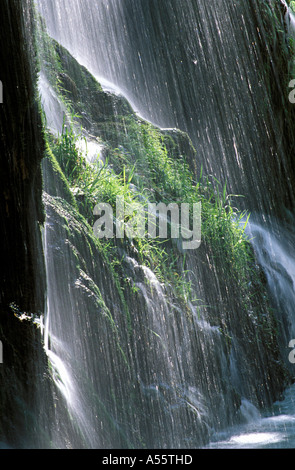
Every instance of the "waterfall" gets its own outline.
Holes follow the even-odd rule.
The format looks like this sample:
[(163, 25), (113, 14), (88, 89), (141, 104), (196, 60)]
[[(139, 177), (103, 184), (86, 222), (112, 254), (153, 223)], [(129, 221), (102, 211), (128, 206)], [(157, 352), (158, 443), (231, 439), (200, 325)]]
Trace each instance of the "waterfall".
[[(47, 281), (47, 305), (44, 341), (55, 385), (56, 413), (52, 417), (52, 447), (115, 448), (138, 447), (187, 448), (205, 445), (214, 432), (258, 416), (257, 407), (269, 405), (281, 386), (279, 371), (272, 378), (272, 367), (278, 367), (268, 360), (269, 352), (260, 341), (255, 342), (255, 324), (250, 311), (241, 328), (239, 317), (242, 307), (226, 284), (209, 248), (188, 256), (187, 266), (196, 297), (209, 303), (209, 308), (190, 304), (185, 312), (152, 270), (141, 264), (122, 247), (121, 264), (130, 282), (126, 304), (120, 294), (115, 275), (75, 208), (70, 205), (70, 196), (61, 186), (60, 180), (44, 162), (44, 168), (46, 221), (44, 235)], [(198, 166), (228, 185), (228, 191), (246, 197), (237, 199), (241, 210), (246, 208), (254, 213), (247, 230), (258, 262), (265, 272), (270, 297), (279, 320), (280, 354), (292, 375), (293, 369), (288, 359), (290, 339), (295, 338), (294, 307), (294, 259), (290, 256), (294, 234), (288, 216), (292, 220), (294, 172), (282, 133), (284, 121), (272, 96), (276, 93), (285, 93), (276, 74), (275, 65), (265, 58), (271, 49), (264, 24), (260, 16), (260, 2), (248, 2), (173, 0), (162, 2), (154, 0), (38, 0), (37, 5), (51, 36), (71, 53), (101, 84), (115, 116), (120, 114), (126, 99), (138, 115), (161, 129), (178, 128), (188, 133), (197, 151)], [(49, 82), (45, 72), (40, 70), (39, 88), (48, 126), (54, 134), (60, 133), (67, 111)], [(88, 132), (86, 136), (90, 164), (103, 148)], [(216, 321), (217, 315), (229, 321), (231, 336), (226, 336)], [(266, 83), (262, 64), (275, 81)], [(265, 305), (260, 304), (263, 317)]]
[(273, 300), (280, 327), (280, 344), (282, 348), (282, 354), (292, 374), (293, 365), (288, 360), (290, 351), (289, 344), (294, 337), (295, 333), (294, 315), (295, 297), (295, 267), (293, 251), (294, 237), (294, 224), (291, 220), (288, 224), (283, 224), (277, 220), (266, 221), (258, 223), (250, 223), (247, 229), (250, 237), (253, 241), (258, 261), (263, 268), (266, 275), (270, 294)]
[[(294, 169), (284, 151), (284, 137), (283, 118), (277, 104), (272, 102), (272, 95), (287, 99), (288, 92), (282, 89), (282, 84), (276, 70), (270, 70), (270, 83), (264, 83), (263, 64), (268, 67), (266, 56), (273, 46), (269, 42), (266, 27), (261, 18), (261, 3), (256, 1), (249, 4), (244, 1), (237, 4), (223, 0), (214, 3), (203, 0), (196, 4), (190, 0), (159, 3), (155, 0), (126, 1), (120, 2), (107, 0), (98, 2), (76, 0), (70, 5), (65, 0), (38, 1), (40, 10), (46, 19), (49, 33), (67, 48), (81, 64), (86, 66), (99, 81), (107, 80), (123, 93), (143, 117), (162, 127), (176, 127), (188, 132), (198, 152), (198, 161), (207, 174), (213, 174), (219, 181), (227, 181), (229, 192), (245, 196), (240, 204), (251, 211), (268, 212), (280, 212), (282, 205), (289, 205), (293, 197), (292, 181)], [(261, 102), (265, 103), (263, 109), (255, 104)], [(276, 68), (274, 60), (270, 67)]]
[(294, 36), (295, 32), (295, 22), (294, 13), (285, 0), (282, 0), (282, 3), (286, 9), (286, 13), (285, 18), (288, 28), (288, 32), (291, 37)]

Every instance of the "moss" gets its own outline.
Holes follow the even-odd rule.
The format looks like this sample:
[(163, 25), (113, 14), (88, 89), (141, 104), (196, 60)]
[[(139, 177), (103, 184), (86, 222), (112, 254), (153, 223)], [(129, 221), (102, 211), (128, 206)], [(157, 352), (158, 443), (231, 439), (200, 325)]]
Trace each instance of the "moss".
[[(283, 369), (279, 360), (277, 345), (277, 326), (268, 302), (265, 285), (260, 280), (260, 271), (257, 267), (252, 249), (240, 222), (247, 215), (236, 210), (225, 186), (215, 180), (202, 176), (202, 170), (197, 166), (198, 155), (187, 135), (176, 130), (163, 131), (139, 118), (124, 99), (104, 92), (92, 76), (72, 58), (66, 50), (55, 43), (54, 48), (58, 57), (56, 73), (59, 92), (82, 127), (104, 143), (106, 164), (89, 165), (82, 161), (76, 147), (77, 137), (70, 128), (57, 139), (50, 139), (47, 157), (51, 170), (57, 176), (58, 186), (54, 186), (52, 180), (49, 192), (56, 197), (48, 199), (60, 217), (75, 268), (79, 274), (79, 281), (88, 297), (96, 297), (95, 306), (110, 327), (110, 337), (118, 338), (117, 345), (125, 363), (129, 363), (122, 345), (133, 353), (132, 345), (136, 338), (132, 331), (139, 332), (137, 322), (144, 326), (145, 302), (135, 282), (145, 282), (148, 295), (153, 296), (153, 286), (149, 285), (142, 266), (148, 267), (156, 274), (171, 308), (166, 320), (181, 324), (184, 320), (193, 318), (192, 301), (202, 318), (221, 330), (228, 360), (236, 342), (245, 363), (245, 376), (250, 378), (253, 396), (264, 402), (260, 384), (280, 381)], [(141, 198), (147, 198), (152, 202), (201, 202), (203, 209), (202, 221), (203, 243), (198, 251), (187, 257), (171, 240), (151, 240), (147, 238), (135, 240), (97, 240), (93, 233), (93, 208), (97, 202), (115, 203), (116, 195), (123, 195), (129, 203), (136, 203)], [(194, 297), (200, 290), (200, 284), (208, 297), (206, 305)], [(90, 272), (93, 268), (102, 278), (100, 286), (91, 279)], [(125, 260), (130, 256), (138, 269), (135, 273)], [(198, 358), (197, 341), (191, 341), (192, 350)], [(259, 373), (249, 371), (248, 360)], [(119, 341), (120, 334), (125, 335), (126, 344)], [(274, 363), (276, 368), (274, 380), (271, 375)], [(188, 328), (196, 326), (193, 322), (187, 322)], [(276, 389), (281, 389), (284, 384), (279, 382)], [(212, 292), (212, 285), (216, 286), (216, 292)], [(115, 318), (116, 308), (120, 314)], [(121, 319), (126, 320), (122, 328)]]
[(118, 349), (126, 365), (128, 363), (126, 356), (120, 344), (117, 328), (110, 309), (107, 305), (98, 286), (90, 276), (89, 267), (93, 264), (98, 267), (97, 272), (100, 272), (103, 266), (104, 276), (108, 279), (108, 283), (115, 286), (117, 295), (120, 301), (121, 311), (126, 315), (127, 323), (130, 327), (130, 313), (125, 298), (118, 269), (113, 257), (114, 253), (108, 246), (93, 236), (92, 230), (87, 221), (75, 206), (61, 197), (53, 197), (45, 193), (44, 198), (45, 204), (52, 207), (53, 211), (58, 217), (58, 223), (67, 235), (67, 245), (70, 249), (75, 261), (76, 270), (79, 272), (79, 280), (85, 284), (84, 288), (88, 291), (88, 295), (95, 297), (95, 303), (100, 313), (107, 319), (113, 335), (116, 339)]
[(47, 141), (46, 147), (45, 156), (43, 163), (43, 175), (45, 183), (47, 190), (51, 195), (61, 197), (63, 198), (75, 207), (77, 207), (76, 201), (70, 189), (69, 183), (62, 170)]
[[(295, 136), (294, 132), (295, 112), (295, 106), (288, 100), (290, 91), (289, 85), (290, 81), (295, 78), (295, 57), (294, 40), (288, 36), (285, 18), (286, 9), (282, 2), (272, 0), (268, 2), (258, 1), (259, 9), (255, 10), (255, 14), (260, 16), (256, 20), (260, 30), (260, 36), (257, 42), (260, 46), (260, 51), (264, 67), (262, 79), (268, 91), (268, 95), (274, 108), (273, 112), (276, 118), (278, 124), (282, 130), (282, 138), (281, 147), (284, 151), (285, 157), (284, 165), (286, 166), (285, 175), (285, 181), (290, 181), (290, 187), (284, 184), (284, 192), (281, 196), (278, 205), (280, 212), (283, 205), (293, 212), (294, 199), (292, 187), (294, 187), (295, 176), (294, 173), (294, 156)], [(277, 215), (281, 218), (281, 213)]]
[[(63, 75), (63, 86), (60, 91), (63, 95), (71, 98), (71, 108), (81, 126), (85, 125), (87, 130), (103, 141), (107, 163), (90, 166), (85, 163), (80, 164), (78, 152), (75, 148), (77, 137), (70, 129), (52, 144), (52, 148), (75, 195), (78, 208), (92, 226), (94, 222), (93, 209), (97, 202), (107, 202), (115, 206), (117, 195), (123, 195), (127, 201), (134, 204), (141, 198), (148, 198), (150, 202), (173, 202), (202, 203), (202, 232), (203, 242), (210, 246), (215, 263), (224, 265), (224, 275), (229, 283), (234, 282), (243, 292), (243, 296), (248, 297), (246, 286), (252, 274), (251, 268), (253, 261), (250, 245), (244, 234), (244, 227), (239, 223), (245, 215), (234, 209), (231, 197), (227, 195), (226, 188), (215, 180), (203, 177), (201, 170), (197, 171), (197, 153), (187, 135), (177, 130), (161, 130), (136, 116), (125, 99), (103, 92), (100, 86), (85, 68), (81, 67), (64, 48), (54, 43), (61, 67), (58, 73)], [(178, 272), (183, 256), (169, 241), (141, 239), (130, 242), (125, 239), (125, 249), (141, 263), (154, 270), (162, 281), (174, 286), (174, 292), (185, 301), (189, 299), (190, 285), (184, 278), (182, 271)], [(105, 243), (114, 267), (118, 261), (116, 242)], [(119, 282), (121, 290), (125, 288), (124, 281), (125, 275), (121, 273), (123, 282)], [(85, 117), (78, 118), (82, 110)]]

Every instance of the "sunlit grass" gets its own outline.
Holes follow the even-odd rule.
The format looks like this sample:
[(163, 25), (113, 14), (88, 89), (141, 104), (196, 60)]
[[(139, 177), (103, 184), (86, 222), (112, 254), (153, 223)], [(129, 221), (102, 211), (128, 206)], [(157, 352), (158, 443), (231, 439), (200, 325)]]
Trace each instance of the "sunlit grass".
[[(122, 195), (126, 204), (134, 206), (143, 202), (186, 203), (192, 204), (202, 202), (202, 240), (211, 246), (215, 257), (222, 259), (237, 279), (247, 278), (251, 254), (245, 233), (245, 229), (249, 216), (238, 211), (233, 204), (234, 196), (227, 194), (226, 185), (222, 186), (215, 178), (204, 177), (201, 170), (198, 180), (194, 177), (184, 156), (177, 159), (171, 158), (160, 130), (143, 121), (128, 117), (120, 120), (116, 126), (109, 125), (110, 129), (107, 158), (105, 162), (98, 158), (94, 164), (89, 164), (77, 144), (80, 136), (71, 128), (64, 126), (62, 134), (51, 142), (52, 150), (64, 173), (77, 200), (80, 211), (87, 218), (90, 225), (94, 222), (93, 211), (96, 204), (103, 202), (115, 207), (117, 197)], [(184, 255), (168, 240), (151, 239), (145, 237), (130, 241), (125, 239), (126, 247), (136, 253), (139, 262), (153, 270), (161, 281), (172, 284), (175, 293), (187, 302), (191, 299), (191, 284), (186, 280), (185, 269), (179, 272), (179, 266)], [(116, 240), (107, 240), (104, 247), (109, 251), (111, 261), (116, 264)], [(120, 147), (111, 147), (112, 137), (121, 142)], [(246, 221), (242, 227), (240, 221), (246, 217)]]

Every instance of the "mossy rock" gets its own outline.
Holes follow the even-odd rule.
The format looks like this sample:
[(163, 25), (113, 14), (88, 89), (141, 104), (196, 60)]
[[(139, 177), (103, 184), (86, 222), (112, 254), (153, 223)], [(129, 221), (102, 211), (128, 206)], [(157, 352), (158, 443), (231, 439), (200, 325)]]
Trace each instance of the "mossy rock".
[(49, 194), (53, 196), (62, 198), (69, 203), (74, 207), (76, 207), (76, 201), (72, 193), (67, 180), (50, 148), (49, 144), (46, 145), (45, 157), (42, 162), (43, 172), (43, 176), (45, 184), (45, 189)]

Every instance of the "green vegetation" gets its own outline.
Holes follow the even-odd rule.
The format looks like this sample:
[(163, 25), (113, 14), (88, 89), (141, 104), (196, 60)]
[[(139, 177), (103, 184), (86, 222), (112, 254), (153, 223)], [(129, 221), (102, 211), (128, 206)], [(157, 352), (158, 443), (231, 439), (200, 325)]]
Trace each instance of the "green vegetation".
[[(154, 203), (202, 203), (202, 242), (200, 253), (210, 264), (226, 287), (231, 286), (229, 295), (236, 299), (242, 314), (251, 317), (265, 330), (265, 319), (260, 321), (261, 312), (267, 312), (267, 307), (261, 296), (266, 286), (261, 282), (251, 246), (244, 232), (250, 215), (240, 212), (235, 206), (236, 196), (228, 194), (227, 188), (213, 177), (203, 176), (201, 167), (196, 173), (192, 160), (197, 161), (196, 152), (188, 141), (187, 136), (181, 135), (182, 144), (177, 143), (180, 134), (168, 134), (136, 116), (124, 99), (105, 94), (87, 70), (79, 66), (60, 45), (55, 44), (55, 48), (49, 50), (57, 64), (58, 73), (51, 72), (57, 90), (68, 110), (68, 121), (72, 120), (72, 125), (64, 124), (62, 134), (57, 137), (47, 134), (47, 139), (51, 164), (60, 175), (73, 200), (72, 204), (77, 207), (89, 230), (89, 236), (93, 237), (94, 207), (99, 203), (110, 203), (115, 209), (116, 196), (124, 196), (125, 203), (134, 206), (143, 201)], [(115, 239), (95, 240), (115, 281), (128, 319), (130, 315), (128, 308), (128, 297), (137, 295), (137, 288), (132, 278), (126, 273), (122, 261), (123, 253), (128, 254), (141, 265), (151, 269), (163, 285), (168, 298), (181, 304), (184, 312), (191, 313), (187, 303), (193, 302), (198, 312), (203, 307), (200, 300), (195, 298), (194, 275), (188, 267), (187, 256), (171, 239), (163, 240), (145, 237), (131, 240), (126, 237), (123, 241)], [(80, 149), (79, 143), (89, 122), (91, 122), (91, 133), (102, 142), (103, 151), (95, 163), (89, 164)], [(219, 312), (215, 315), (209, 312), (216, 307), (210, 305), (206, 310), (212, 323), (219, 326), (227, 339), (231, 334), (230, 321)], [(61, 84), (59, 77), (68, 77)], [(271, 320), (270, 327), (274, 328)], [(71, 203), (67, 195), (66, 200)]]
[[(76, 144), (81, 136), (65, 126), (62, 135), (57, 139), (51, 139), (52, 151), (70, 186), (80, 211), (87, 219), (90, 226), (94, 224), (93, 209), (97, 203), (104, 202), (115, 206), (117, 196), (124, 196), (125, 203), (134, 206), (142, 200), (157, 203), (202, 203), (202, 233), (203, 241), (211, 246), (215, 257), (227, 264), (232, 276), (241, 282), (243, 278), (248, 279), (248, 269), (251, 256), (250, 246), (244, 234), (247, 221), (241, 225), (241, 221), (245, 214), (239, 213), (232, 203), (232, 199), (218, 181), (201, 176), (196, 180), (183, 156), (173, 160), (169, 155), (162, 132), (150, 124), (132, 116), (120, 117), (116, 125), (108, 124), (109, 140), (107, 144), (107, 159), (105, 163), (98, 159), (94, 164), (89, 165)], [(125, 247), (137, 258), (138, 262), (152, 269), (161, 281), (172, 286), (175, 294), (185, 302), (192, 300), (190, 283), (186, 279), (184, 254), (169, 240), (150, 239), (146, 237), (133, 240), (125, 239)], [(111, 239), (101, 243), (108, 252), (108, 259), (120, 270), (120, 262), (117, 251), (117, 241)], [(112, 147), (112, 139), (121, 141), (120, 147)], [(128, 283), (122, 272), (122, 279)]]
[[(295, 78), (295, 38), (290, 36), (288, 37), (289, 51), (288, 58), (289, 66), (289, 70), (290, 80)], [(291, 10), (295, 15), (295, 1), (293, 0), (292, 0), (288, 2)]]
[(79, 182), (83, 177), (86, 171), (86, 161), (81, 152), (76, 145), (77, 143), (78, 136), (76, 136), (72, 127), (68, 128), (64, 123), (62, 133), (56, 145), (53, 146), (53, 151), (57, 161), (59, 162), (61, 169), (63, 173), (66, 177), (71, 187), (79, 186)]
[[(283, 7), (281, 2), (272, 1), (268, 2), (263, 1), (261, 4), (262, 17), (261, 22), (262, 35), (265, 42), (264, 48), (267, 53), (264, 58), (266, 65), (264, 81), (269, 81), (268, 87), (271, 95), (274, 87), (271, 82), (273, 79), (273, 68), (275, 67), (276, 78), (287, 91), (290, 79), (295, 78), (295, 51), (294, 38), (287, 35), (287, 29), (282, 27), (284, 20), (282, 13)], [(287, 0), (291, 8), (295, 13), (295, 2), (293, 1)], [(271, 65), (270, 61), (270, 57), (275, 57), (276, 63)]]

